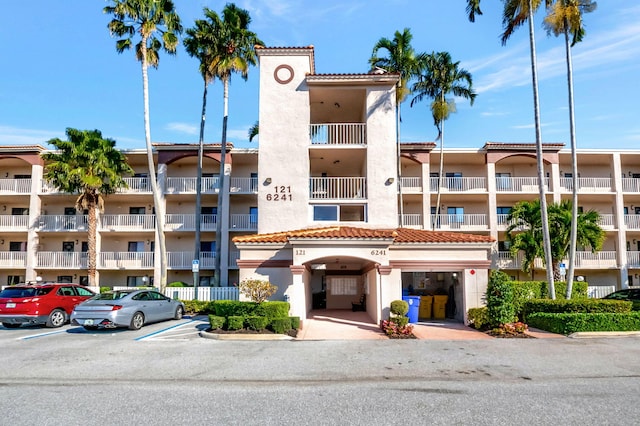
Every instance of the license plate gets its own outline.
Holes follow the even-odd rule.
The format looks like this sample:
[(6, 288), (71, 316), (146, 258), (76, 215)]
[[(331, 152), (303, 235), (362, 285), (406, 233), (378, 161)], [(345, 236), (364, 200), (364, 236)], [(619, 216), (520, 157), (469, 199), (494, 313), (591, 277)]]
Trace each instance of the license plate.
[(94, 324), (94, 320), (92, 319), (87, 319), (85, 320), (83, 325), (92, 325)]
[(16, 304), (14, 303), (6, 303), (6, 308), (15, 308), (16, 306)]

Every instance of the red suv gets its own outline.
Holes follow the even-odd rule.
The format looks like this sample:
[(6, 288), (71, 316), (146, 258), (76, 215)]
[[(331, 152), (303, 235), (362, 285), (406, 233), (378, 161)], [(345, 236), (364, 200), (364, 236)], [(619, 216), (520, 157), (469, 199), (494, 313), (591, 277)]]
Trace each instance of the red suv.
[(0, 292), (0, 321), (5, 328), (17, 328), (24, 324), (43, 324), (49, 327), (59, 327), (66, 323), (75, 305), (95, 295), (95, 293), (83, 286), (73, 284), (51, 283), (31, 285), (18, 285), (7, 287)]

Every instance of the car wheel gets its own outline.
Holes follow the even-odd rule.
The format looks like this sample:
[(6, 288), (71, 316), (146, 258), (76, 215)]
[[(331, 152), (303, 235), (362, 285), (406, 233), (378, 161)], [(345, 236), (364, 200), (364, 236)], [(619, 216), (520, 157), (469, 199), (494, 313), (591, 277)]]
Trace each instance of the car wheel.
[(129, 329), (134, 330), (139, 330), (144, 324), (144, 315), (140, 312), (136, 312), (133, 316), (130, 323), (129, 328)]
[(7, 323), (3, 322), (2, 325), (6, 328), (10, 329), (19, 328), (21, 325), (21, 323)]
[(91, 326), (87, 325), (82, 327), (84, 328), (84, 329), (89, 331), (93, 331), (98, 329), (98, 326)]
[(174, 318), (175, 320), (179, 320), (182, 319), (184, 312), (184, 310), (182, 306), (178, 306), (175, 311)]
[(60, 309), (54, 309), (50, 314), (48, 318), (46, 323), (46, 327), (53, 328), (57, 328), (62, 326), (66, 321), (66, 315), (64, 311)]

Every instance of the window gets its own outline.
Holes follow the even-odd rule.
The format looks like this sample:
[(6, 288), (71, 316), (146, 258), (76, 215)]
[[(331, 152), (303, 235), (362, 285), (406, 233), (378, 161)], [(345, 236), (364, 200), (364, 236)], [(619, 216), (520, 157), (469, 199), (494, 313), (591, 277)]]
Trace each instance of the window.
[(346, 204), (348, 205), (317, 205), (313, 206), (313, 221), (332, 221), (355, 222), (366, 222), (366, 211), (364, 205)]
[[(64, 275), (60, 276), (57, 276), (57, 282), (62, 283), (72, 283), (73, 281), (73, 277), (69, 275)], [(72, 294), (69, 295), (73, 295), (73, 289), (72, 291), (71, 289), (72, 293)], [(65, 288), (62, 289), (66, 289), (66, 286)]]
[(9, 242), (9, 251), (16, 252), (26, 252), (27, 244), (27, 242), (16, 242), (13, 241)]
[(498, 251), (504, 252), (505, 251), (509, 251), (511, 243), (508, 241), (499, 241), (498, 244)]
[[(89, 280), (87, 275), (81, 275), (83, 276), (79, 276), (79, 284), (81, 285), (88, 286), (89, 284)], [(87, 290), (81, 289), (77, 289), (83, 291), (79, 291), (80, 296), (81, 295), (85, 295), (82, 293)]]
[(329, 291), (331, 295), (358, 295), (358, 284), (357, 277), (329, 277), (328, 280), (329, 287)]
[(464, 207), (447, 207), (447, 213), (450, 226), (454, 226), (457, 227), (464, 223)]
[(7, 285), (11, 286), (12, 285), (16, 285), (20, 283), (24, 283), (25, 281), (24, 276), (14, 275), (8, 275), (7, 280)]
[(14, 215), (29, 215), (29, 208), (17, 207), (19, 208), (14, 207), (13, 209), (12, 207), (11, 214)]
[(448, 189), (453, 190), (461, 190), (462, 188), (462, 173), (460, 172), (447, 172), (446, 174), (445, 172), (446, 181), (446, 185)]
[(83, 253), (87, 253), (88, 251), (88, 243), (87, 241), (83, 241), (82, 243), (81, 241), (81, 252)]
[(253, 227), (257, 226), (258, 218), (258, 208), (256, 207), (250, 207), (249, 210), (249, 218), (251, 227)]
[(201, 223), (206, 224), (216, 224), (217, 207), (206, 206), (202, 206), (204, 207), (201, 207)]
[(507, 221), (506, 220), (511, 211), (511, 207), (505, 206), (499, 206), (496, 208), (497, 212), (497, 221), (499, 225), (507, 225)]
[(74, 252), (75, 250), (75, 243), (72, 241), (64, 241), (66, 242), (62, 242), (62, 251), (65, 252)]
[(509, 173), (497, 173), (495, 174), (496, 178), (496, 189), (499, 190), (507, 190), (511, 189), (511, 174)]
[(127, 276), (127, 287), (136, 287), (149, 286), (153, 286), (153, 277), (141, 276)]
[(313, 212), (313, 217), (314, 221), (337, 221), (337, 206), (333, 205), (319, 205), (314, 207)]
[(144, 242), (142, 241), (130, 241), (132, 242), (128, 242), (128, 252), (144, 252)]
[(251, 182), (250, 183), (250, 191), (255, 192), (259, 191), (258, 190), (258, 174), (254, 172), (253, 171), (250, 175)]
[(142, 215), (146, 214), (146, 208), (144, 207), (129, 207), (129, 214), (132, 215)]
[(14, 177), (14, 179), (31, 179), (31, 175), (29, 174), (15, 174)]

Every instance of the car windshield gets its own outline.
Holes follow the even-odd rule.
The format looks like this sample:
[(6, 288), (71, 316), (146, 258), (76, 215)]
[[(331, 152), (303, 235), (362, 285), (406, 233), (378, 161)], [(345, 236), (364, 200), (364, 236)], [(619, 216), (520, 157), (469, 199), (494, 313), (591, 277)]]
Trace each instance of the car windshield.
[(93, 297), (92, 300), (118, 300), (123, 298), (130, 294), (132, 292), (126, 291), (110, 291), (112, 292), (107, 292), (99, 294)]
[(17, 287), (15, 288), (6, 288), (0, 292), (0, 298), (21, 298), (39, 296), (45, 295), (49, 293), (54, 287), (45, 287), (41, 288), (33, 287)]
[(627, 290), (621, 290), (623, 291), (618, 291), (610, 294), (604, 297), (604, 299), (608, 299), (625, 300), (629, 298), (629, 291)]

